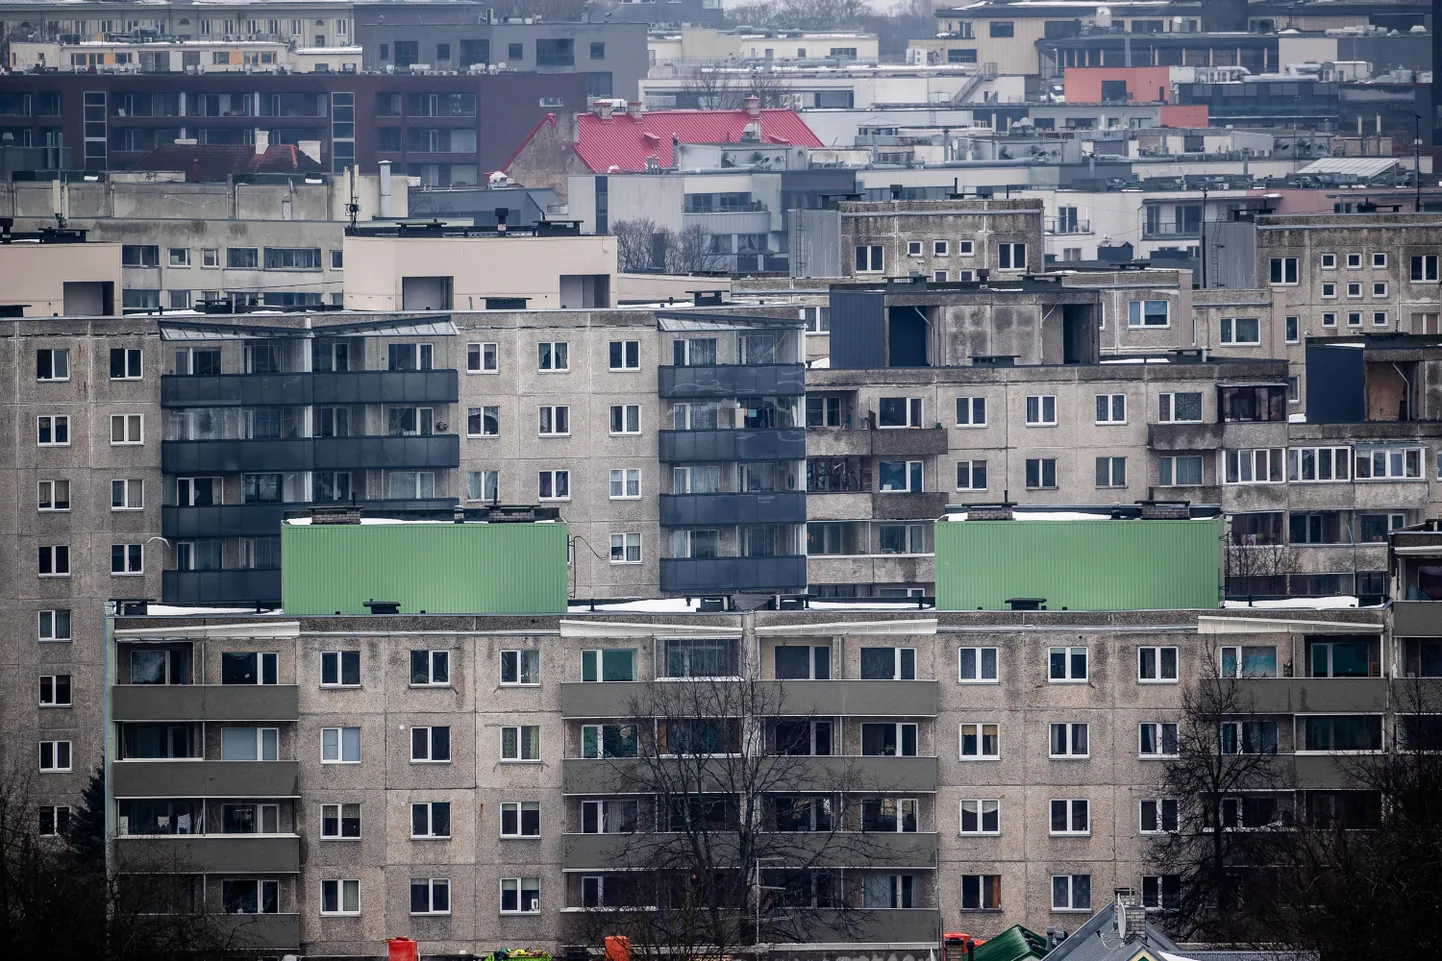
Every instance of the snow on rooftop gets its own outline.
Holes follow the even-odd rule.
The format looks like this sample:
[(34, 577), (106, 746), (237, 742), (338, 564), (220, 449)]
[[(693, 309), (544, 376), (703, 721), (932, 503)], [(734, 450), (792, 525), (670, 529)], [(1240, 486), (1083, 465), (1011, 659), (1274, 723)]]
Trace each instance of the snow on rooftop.
[(1226, 609), (1304, 609), (1327, 610), (1356, 608), (1360, 606), (1358, 598), (1354, 596), (1335, 596), (1331, 597), (1302, 597), (1252, 601), (1225, 600), (1222, 605)]
[(195, 607), (155, 604), (147, 604), (145, 617), (186, 617), (252, 615), (259, 613), (280, 613), (279, 607), (262, 612), (258, 612), (253, 608), (217, 607)]
[[(1027, 510), (1023, 508), (1013, 508), (1013, 519), (1019, 521), (1106, 521), (1112, 519), (1110, 508), (1102, 508), (1098, 511), (1062, 510)], [(963, 510), (949, 512), (942, 518), (948, 521), (967, 521), (969, 512)], [(1210, 520), (1214, 517), (1200, 517), (1191, 519)]]
[(1170, 358), (1164, 357), (1128, 357), (1124, 358), (1104, 358), (1100, 360), (1100, 364), (1139, 364), (1158, 363), (1162, 364), (1171, 363)]

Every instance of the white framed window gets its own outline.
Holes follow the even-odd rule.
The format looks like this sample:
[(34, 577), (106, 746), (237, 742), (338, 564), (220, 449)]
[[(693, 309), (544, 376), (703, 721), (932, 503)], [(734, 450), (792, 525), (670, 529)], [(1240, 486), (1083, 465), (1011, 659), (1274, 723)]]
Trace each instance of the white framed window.
[(501, 761), (506, 762), (533, 762), (539, 760), (540, 727), (536, 725), (525, 725), (521, 726), (505, 726), (500, 728), (501, 750)]
[(37, 482), (37, 510), (41, 512), (62, 512), (70, 510), (70, 492), (68, 480), (44, 480)]
[[(137, 380), (143, 378), (143, 350), (138, 348), (112, 348), (109, 352), (109, 376), (111, 380)], [(188, 249), (184, 251), (187, 257), (185, 266), (188, 266)]]
[(956, 489), (960, 491), (982, 491), (987, 489), (987, 462), (982, 460), (957, 461), (957, 472)]
[(1145, 910), (1170, 910), (1179, 907), (1181, 899), (1181, 877), (1177, 874), (1168, 874), (1164, 875), (1142, 875), (1142, 884), (1141, 899)]
[(72, 770), (72, 742), (65, 740), (48, 740), (39, 742), (39, 769), (41, 773), (64, 773)]
[(1169, 327), (1169, 302), (1165, 300), (1133, 300), (1128, 302), (1128, 327)]
[(907, 254), (911, 257), (919, 257), (923, 256), (923, 243), (920, 241), (908, 241), (907, 246)]
[(536, 686), (540, 684), (540, 650), (532, 648), (526, 649), (502, 650), (500, 654), (500, 685), (505, 686)]
[(1139, 802), (1139, 834), (1154, 834), (1178, 831), (1179, 819), (1178, 801), (1169, 797), (1159, 799), (1144, 799)]
[(447, 687), (451, 686), (449, 650), (421, 650), (410, 650), (409, 665), (409, 687)]
[(1050, 683), (1083, 683), (1088, 680), (1089, 652), (1087, 647), (1054, 647), (1049, 649), (1048, 658), (1048, 679)]
[(1179, 731), (1177, 723), (1149, 722), (1139, 723), (1139, 758), (1168, 758), (1177, 756), (1179, 748)]
[(1284, 449), (1239, 449), (1235, 450), (1224, 450), (1221, 454), (1223, 462), (1223, 484), (1261, 484), (1282, 482)]
[(67, 609), (52, 609), (38, 611), (38, 642), (67, 642), (72, 640), (71, 623), (71, 611)]
[(68, 832), (72, 811), (71, 807), (66, 805), (54, 806), (47, 805), (38, 807), (38, 832), (40, 836), (51, 837), (65, 836)]
[(856, 273), (881, 273), (884, 269), (884, 247), (880, 245), (857, 245), (854, 250), (854, 268)]
[(1300, 342), (1300, 321), (1298, 316), (1292, 315), (1288, 315), (1284, 317), (1284, 339), (1287, 344), (1295, 344)]
[(949, 256), (950, 251), (949, 246), (949, 241), (945, 240), (935, 240), (933, 243), (933, 256), (940, 257)]
[(360, 915), (360, 881), (356, 879), (328, 879), (321, 881), (321, 896), (320, 915), (325, 916)]
[(467, 499), (473, 501), (486, 501), (494, 503), (499, 502), (499, 471), (490, 470), (488, 471), (468, 471), (467, 476)]
[(221, 759), (229, 761), (274, 761), (279, 759), (279, 729), (272, 727), (221, 727)]
[(1387, 327), (1389, 322), (1387, 311), (1374, 311), (1372, 314), (1372, 325), (1375, 327)]
[(1423, 478), (1424, 452), (1422, 448), (1359, 448), (1355, 449), (1353, 478), (1357, 481), (1384, 480), (1416, 480)]
[(1362, 285), (1360, 282), (1352, 282), (1346, 284), (1346, 296), (1350, 299), (1359, 299), (1363, 296)]
[(1347, 313), (1347, 326), (1353, 328), (1360, 328), (1363, 324), (1363, 314), (1359, 311)]
[(1337, 268), (1337, 257), (1335, 253), (1324, 253), (1320, 255), (1319, 264), (1321, 269), (1328, 270), (1332, 270)]
[(1095, 462), (1095, 483), (1097, 488), (1125, 487), (1127, 483), (1126, 464), (1128, 460), (1124, 457), (1096, 457)]
[(631, 371), (640, 369), (639, 352), (639, 340), (623, 340), (621, 341), (610, 341), (608, 347), (608, 355), (609, 371)]
[(1203, 459), (1201, 455), (1176, 455), (1159, 458), (1159, 486), (1199, 486), (1203, 484)]
[(322, 751), (322, 764), (361, 764), (361, 728), (357, 726), (351, 727), (325, 727), (321, 729)]
[(361, 683), (360, 666), (360, 650), (351, 651), (330, 651), (321, 653), (321, 687), (359, 687)]
[(967, 912), (976, 911), (1002, 911), (1001, 884), (1001, 875), (962, 875), (962, 910)]
[(1260, 345), (1260, 321), (1256, 318), (1221, 318), (1219, 340), (1221, 344), (1242, 345)]
[(877, 425), (881, 428), (914, 428), (924, 426), (923, 411), (923, 403), (921, 398), (898, 397), (881, 397), (879, 400)]
[(321, 804), (322, 839), (337, 840), (352, 840), (361, 838), (361, 805), (357, 803)]
[(1057, 458), (1026, 458), (1025, 463), (1025, 485), (1027, 489), (1055, 489), (1057, 485)]
[(633, 833), (637, 831), (639, 819), (639, 802), (635, 800), (582, 801), (582, 833), (592, 834)]
[(37, 574), (42, 577), (70, 577), (69, 549), (68, 545), (40, 545), (38, 549), (38, 559)]
[(70, 674), (58, 674), (56, 675), (41, 675), (39, 679), (39, 707), (67, 707), (72, 706), (72, 680)]
[(144, 573), (144, 544), (113, 544), (111, 550), (111, 575), (139, 575)]
[(637, 753), (637, 726), (633, 724), (586, 724), (581, 727), (581, 757), (588, 759), (626, 757), (635, 757)]
[(1321, 285), (1321, 297), (1324, 299), (1335, 299), (1337, 296), (1337, 282), (1323, 282)]
[(810, 306), (801, 308), (801, 318), (805, 323), (805, 330), (807, 334), (829, 333), (829, 306)]
[(499, 436), (499, 405), (490, 405), (479, 407), (472, 407), (467, 409), (467, 437), (494, 437)]
[(620, 500), (639, 499), (641, 495), (640, 480), (641, 470), (632, 468), (630, 469), (610, 469), (609, 474), (609, 498), (613, 500)]
[(68, 381), (70, 377), (70, 353), (68, 349), (58, 348), (43, 348), (36, 351), (36, 380), (41, 381)]
[(220, 259), (218, 248), (202, 248), (202, 268), (218, 268)]
[(115, 414), (110, 417), (110, 442), (112, 446), (144, 444), (143, 422), (143, 414)]
[(1288, 376), (1287, 393), (1288, 402), (1294, 404), (1300, 402), (1300, 375), (1293, 374)]
[(1219, 651), (1219, 664), (1220, 676), (1224, 678), (1259, 677), (1278, 677), (1277, 651), (1275, 645), (1261, 645), (1257, 646), (1224, 646)]
[(924, 486), (923, 461), (880, 461), (878, 468), (879, 491), (884, 492), (923, 492)]
[(974, 241), (970, 240), (959, 240), (957, 243), (957, 254), (965, 256), (970, 256), (974, 254)]
[(1096, 424), (1125, 424), (1127, 420), (1126, 394), (1096, 394), (1095, 398)]
[(1362, 269), (1362, 253), (1353, 252), (1346, 254), (1346, 265), (1347, 269), (1352, 270)]
[(537, 837), (541, 836), (540, 803), (533, 801), (501, 802), (500, 807), (500, 836), (504, 838)]
[(1293, 257), (1273, 258), (1270, 260), (1269, 279), (1272, 286), (1285, 285), (1296, 285), (1298, 281), (1298, 259)]
[(1025, 270), (1027, 266), (1027, 252), (1025, 243), (1011, 243), (1003, 242), (998, 244), (998, 269), (1005, 270)]
[(636, 650), (631, 648), (619, 649), (587, 650), (582, 652), (582, 682), (627, 682), (636, 680)]
[(116, 479), (111, 482), (112, 499), (111, 507), (112, 511), (133, 510), (142, 510), (144, 506), (144, 484), (143, 479)]
[(1089, 758), (1089, 725), (1085, 723), (1053, 723), (1049, 725), (1049, 757), (1055, 759), (1082, 759)]
[(1025, 397), (1025, 422), (1027, 426), (1055, 426), (1057, 422), (1056, 407), (1056, 399), (1054, 395), (1034, 395)]
[(1000, 799), (965, 799), (960, 802), (959, 833), (963, 835), (984, 836), (1000, 835)]
[(1372, 267), (1375, 269), (1385, 269), (1387, 265), (1387, 254), (1384, 252), (1374, 252), (1372, 255)]
[(499, 344), (494, 342), (467, 343), (467, 374), (493, 374), (499, 372)]
[(861, 647), (860, 652), (860, 678), (871, 680), (916, 680), (916, 649), (900, 647)]
[(543, 405), (538, 408), (538, 435), (543, 436), (566, 436), (570, 435), (569, 424), (569, 407), (565, 405)]
[(640, 564), (642, 559), (641, 546), (641, 534), (637, 532), (623, 532), (610, 534), (610, 563), (615, 564)]
[(451, 911), (449, 878), (429, 878), (427, 879), (410, 879), (410, 906), (409, 913), (413, 916), (422, 916), (449, 915)]
[(500, 878), (500, 914), (540, 914), (540, 879), (535, 877)]
[(1386, 298), (1388, 295), (1388, 283), (1384, 281), (1374, 281), (1372, 284), (1372, 298)]
[(37, 417), (37, 446), (69, 446), (70, 442), (69, 419), (68, 415), (42, 415)]
[(633, 435), (641, 433), (640, 422), (640, 405), (610, 405), (609, 431), (610, 435)]
[(1179, 651), (1176, 646), (1143, 646), (1138, 648), (1138, 681), (1144, 683), (1177, 683)]
[(1437, 282), (1439, 278), (1439, 258), (1437, 254), (1414, 256), (1410, 257), (1410, 279), (1414, 282)]
[(1049, 835), (1054, 836), (1090, 836), (1089, 800), (1077, 798), (1050, 799)]
[(999, 682), (999, 649), (995, 647), (962, 647), (958, 649), (959, 659), (959, 683), (967, 684), (986, 683), (990, 684)]
[(1321, 324), (1324, 328), (1335, 327), (1336, 325), (1336, 314), (1333, 312), (1323, 312), (1321, 320)]
[(1000, 759), (999, 742), (999, 727), (997, 723), (978, 722), (972, 723), (964, 722), (959, 725), (959, 755), (961, 760), (996, 760)]
[(568, 341), (543, 341), (538, 343), (538, 370), (544, 372), (563, 372), (569, 370), (568, 355)]
[(542, 500), (570, 500), (569, 470), (547, 470), (538, 472), (538, 497)]
[(956, 418), (958, 427), (983, 428), (987, 426), (986, 401), (985, 397), (957, 397), (956, 402)]
[(448, 839), (451, 835), (450, 802), (420, 802), (410, 804), (410, 838), (427, 840)]
[(442, 763), (449, 764), (451, 760), (450, 737), (450, 726), (415, 726), (410, 729), (411, 744), (410, 763)]
[(1198, 392), (1165, 392), (1158, 395), (1158, 422), (1163, 423), (1201, 423), (1203, 418), (1202, 394)]

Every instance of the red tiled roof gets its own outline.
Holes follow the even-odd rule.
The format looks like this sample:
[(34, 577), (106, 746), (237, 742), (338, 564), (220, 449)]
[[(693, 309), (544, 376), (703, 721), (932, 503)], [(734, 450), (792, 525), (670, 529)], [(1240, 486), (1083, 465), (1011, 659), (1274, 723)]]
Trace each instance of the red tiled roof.
[(673, 166), (673, 141), (688, 144), (738, 143), (747, 124), (760, 120), (762, 142), (820, 148), (822, 143), (793, 109), (763, 109), (759, 118), (750, 117), (745, 110), (679, 110), (647, 112), (634, 121), (626, 111), (619, 110), (607, 121), (592, 113), (579, 114), (577, 120), (577, 141), (574, 148), (579, 158), (593, 172), (606, 172), (614, 167), (622, 171), (645, 171), (648, 157), (654, 156), (663, 169)]
[(231, 174), (260, 173), (303, 174), (324, 173), (326, 168), (302, 152), (294, 145), (271, 145), (259, 155), (251, 145), (171, 143), (161, 146), (133, 163), (130, 169), (138, 171), (178, 171), (184, 173), (187, 180), (195, 180), (197, 168), (200, 182), (224, 182)]

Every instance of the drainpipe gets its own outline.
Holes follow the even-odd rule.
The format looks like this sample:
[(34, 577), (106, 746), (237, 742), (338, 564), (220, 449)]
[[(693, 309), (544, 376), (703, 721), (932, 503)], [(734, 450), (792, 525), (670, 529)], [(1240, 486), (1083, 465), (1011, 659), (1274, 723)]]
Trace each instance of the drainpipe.
[(391, 162), (383, 159), (379, 164), (379, 216), (383, 219), (391, 218)]

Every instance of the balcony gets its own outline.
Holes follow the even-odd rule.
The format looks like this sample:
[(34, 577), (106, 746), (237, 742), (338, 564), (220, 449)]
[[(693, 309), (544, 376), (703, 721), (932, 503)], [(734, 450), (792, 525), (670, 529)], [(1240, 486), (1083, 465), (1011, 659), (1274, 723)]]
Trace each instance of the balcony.
[(658, 367), (659, 393), (662, 398), (678, 399), (729, 397), (798, 397), (804, 395), (804, 366), (800, 364), (766, 364), (762, 365), (665, 366)]
[[(897, 717), (899, 711), (908, 717), (933, 716), (937, 713), (937, 684), (933, 681), (857, 680), (802, 681), (759, 681), (758, 694), (768, 715), (787, 716)], [(647, 682), (568, 682), (561, 685), (562, 713), (565, 718), (628, 718), (649, 699)]]
[(1221, 449), (1223, 445), (1223, 425), (1215, 423), (1159, 423), (1148, 425), (1148, 447), (1158, 451), (1211, 451)]
[[(778, 784), (774, 790), (813, 793), (829, 793), (839, 791), (883, 792), (895, 796), (903, 796), (901, 792), (936, 793), (938, 781), (937, 757), (855, 756), (785, 757), (788, 768), (784, 784)], [(653, 777), (642, 769), (641, 762), (633, 759), (597, 759), (567, 758), (562, 761), (562, 792), (573, 795), (614, 795), (618, 793), (652, 793), (647, 790)], [(724, 790), (719, 781), (722, 773), (717, 766), (718, 783), (705, 789)]]
[(1143, 227), (1142, 240), (1170, 240), (1201, 239), (1201, 226), (1199, 222), (1168, 223), (1148, 221)]
[(249, 606), (278, 604), (282, 598), (280, 568), (268, 569), (170, 570), (162, 571), (162, 595), (164, 603), (186, 606), (227, 605)]
[(1246, 678), (1236, 681), (1238, 696), (1253, 714), (1328, 713), (1377, 713), (1383, 711), (1387, 700), (1388, 680), (1380, 677), (1295, 678)]
[(294, 685), (204, 685), (117, 685), (112, 688), (112, 716), (114, 721), (294, 721), (299, 718), (298, 687)]
[(1092, 233), (1089, 219), (1054, 217), (1046, 219), (1045, 228), (1045, 233), (1049, 235), (1080, 235)]
[(748, 209), (707, 212), (684, 212), (683, 217), (683, 229), (698, 225), (709, 235), (749, 234), (747, 235), (768, 234), (772, 232), (772, 215), (765, 207), (758, 203), (753, 203)]
[(1394, 636), (1406, 636), (1429, 637), (1442, 636), (1442, 601), (1396, 600), (1392, 606), (1392, 628)]
[(950, 495), (945, 492), (877, 492), (872, 494), (872, 517), (891, 520), (912, 519), (924, 519), (933, 520), (945, 513)]
[(751, 591), (801, 591), (807, 586), (806, 555), (778, 555), (754, 557), (663, 558), (660, 562), (660, 589), (663, 594), (717, 595)]
[(299, 762), (293, 761), (134, 760), (112, 762), (115, 798), (185, 798), (228, 797), (260, 799), (298, 797)]
[(816, 925), (808, 927), (807, 939), (813, 943), (884, 944), (894, 947), (901, 945), (915, 945), (920, 949), (932, 949), (941, 939), (941, 920), (939, 910), (935, 908), (904, 908), (884, 910), (849, 910), (844, 912), (819, 911)]
[[(290, 502), (211, 505), (188, 507), (162, 506), (162, 535), (172, 539), (267, 536), (278, 535), (282, 520), (287, 512), (304, 511), (313, 506), (335, 506), (320, 502)], [(432, 498), (413, 500), (379, 500), (358, 502), (362, 509), (381, 511), (397, 509), (450, 510), (459, 503), (456, 498)]]
[(197, 475), (249, 472), (288, 472), (336, 469), (341, 470), (459, 468), (459, 436), (451, 433), (421, 436), (375, 436), (274, 439), (243, 439), (168, 441), (162, 443), (162, 468), (167, 474)]
[(119, 870), (142, 870), (146, 867), (163, 866), (168, 873), (259, 874), (297, 873), (299, 869), (299, 837), (266, 835), (223, 835), (120, 836), (116, 840), (116, 854)]
[(803, 460), (805, 456), (805, 428), (769, 428), (762, 429), (659, 431), (658, 458), (664, 463)]
[(204, 407), (333, 404), (452, 403), (458, 401), (458, 372), (453, 369), (414, 371), (389, 371), (301, 372), (266, 374), (234, 374), (211, 376), (187, 376), (165, 375), (161, 377), (161, 404), (168, 408), (197, 406)]
[(663, 494), (660, 498), (660, 524), (664, 527), (733, 525), (742, 523), (757, 524), (800, 524), (806, 521), (806, 494), (802, 491), (778, 491), (774, 492), (723, 492), (699, 494)]
[(277, 950), (298, 948), (300, 943), (300, 928), (298, 914), (276, 914), (272, 915), (226, 915), (233, 925), (233, 933), (230, 942), (234, 947)]
[[(785, 835), (784, 850), (798, 863), (813, 867), (870, 868), (933, 868), (937, 865), (938, 837), (935, 833), (874, 832), (861, 834), (846, 832), (792, 832)], [(563, 870), (604, 870), (624, 866), (644, 867), (655, 849), (647, 844), (647, 838), (655, 838), (659, 844), (667, 843), (668, 836), (611, 834), (567, 834), (563, 836), (562, 863)]]
[(947, 454), (950, 449), (950, 439), (946, 429), (926, 428), (878, 428), (874, 429), (812, 428), (807, 431), (807, 453), (811, 456), (857, 456), (915, 457)]

